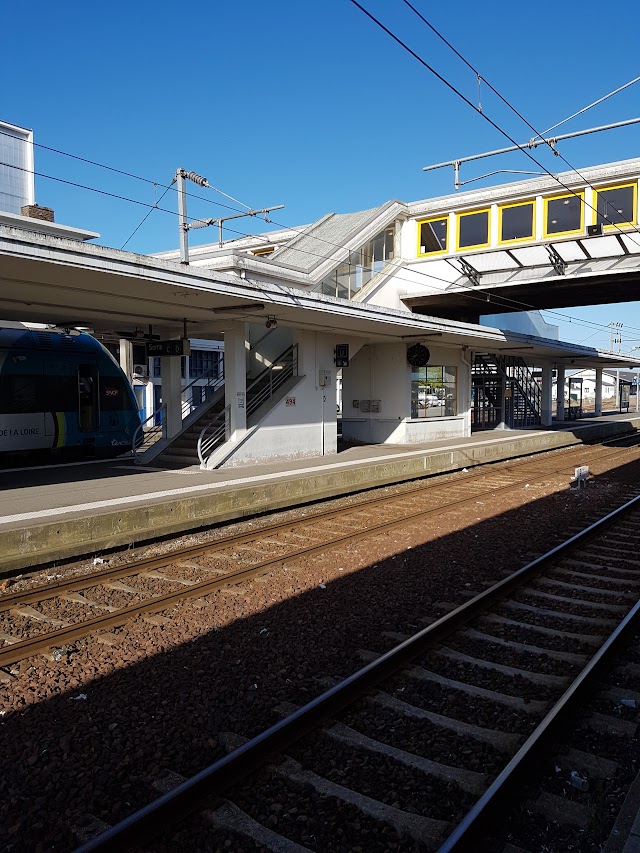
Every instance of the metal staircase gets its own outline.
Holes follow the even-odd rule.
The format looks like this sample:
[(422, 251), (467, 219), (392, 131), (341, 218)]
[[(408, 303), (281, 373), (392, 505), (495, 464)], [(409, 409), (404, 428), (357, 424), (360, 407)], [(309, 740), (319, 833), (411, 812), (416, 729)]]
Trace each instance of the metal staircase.
[(473, 431), (485, 429), (494, 429), (502, 423), (505, 427), (514, 429), (538, 426), (541, 422), (541, 389), (535, 378), (531, 369), (521, 357), (496, 354), (476, 353), (472, 370), (473, 394)]
[[(291, 377), (298, 375), (298, 347), (296, 343), (287, 349), (246, 386), (246, 405), (247, 427), (252, 425), (252, 417), (260, 407), (278, 395), (281, 388)], [(197, 440), (196, 451), (201, 468), (207, 468), (207, 461), (214, 452), (230, 438), (230, 414), (229, 407), (224, 407), (224, 400), (222, 406), (204, 425)]]

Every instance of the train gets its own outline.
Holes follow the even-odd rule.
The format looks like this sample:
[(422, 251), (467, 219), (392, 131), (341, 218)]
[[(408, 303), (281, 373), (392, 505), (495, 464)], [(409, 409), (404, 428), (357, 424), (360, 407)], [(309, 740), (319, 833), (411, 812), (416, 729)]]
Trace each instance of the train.
[(116, 456), (130, 449), (140, 421), (137, 402), (131, 386), (116, 360), (100, 342), (86, 332), (5, 322), (0, 324), (0, 464), (6, 467), (8, 461), (25, 457), (61, 459), (65, 457), (101, 457)]

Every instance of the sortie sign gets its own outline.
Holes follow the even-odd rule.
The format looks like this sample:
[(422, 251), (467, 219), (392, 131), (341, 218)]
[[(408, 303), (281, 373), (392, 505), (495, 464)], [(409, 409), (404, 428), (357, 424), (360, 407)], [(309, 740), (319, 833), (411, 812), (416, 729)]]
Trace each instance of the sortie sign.
[(184, 356), (189, 355), (190, 351), (189, 341), (186, 339), (178, 339), (180, 340), (157, 341), (151, 341), (147, 342), (147, 354), (149, 357), (154, 356)]

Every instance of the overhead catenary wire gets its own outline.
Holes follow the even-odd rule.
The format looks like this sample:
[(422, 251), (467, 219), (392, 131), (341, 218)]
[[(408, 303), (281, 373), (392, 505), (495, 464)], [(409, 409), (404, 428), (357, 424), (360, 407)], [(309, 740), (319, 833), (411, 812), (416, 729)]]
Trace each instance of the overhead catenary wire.
[[(159, 201), (154, 204), (133, 199), (104, 190), (89, 186), (6, 163), (0, 161), (0, 165), (7, 166), (84, 190), (93, 192), (130, 203), (149, 208), (149, 214), (155, 209), (177, 218), (178, 212), (159, 206)], [(475, 295), (462, 285), (419, 270), (414, 270), (413, 273), (453, 286), (465, 291), (467, 298), (480, 302), (485, 306), (491, 304), (515, 310), (536, 310), (533, 305), (506, 297), (492, 296), (493, 303), (487, 303), (485, 298)], [(598, 326), (603, 329), (608, 329), (606, 325), (560, 313), (551, 309), (544, 309), (544, 313), (561, 318), (577, 325)], [(326, 260), (331, 260), (331, 256), (321, 254), (297, 247), (297, 251)], [(313, 237), (318, 241), (326, 243), (331, 246), (349, 251), (347, 247), (319, 237)], [(240, 231), (236, 229), (226, 228), (232, 233), (237, 233), (242, 238), (258, 237), (254, 234)], [(273, 221), (273, 224), (291, 231), (297, 230)], [(640, 332), (640, 328), (626, 326), (630, 330)], [(399, 275), (398, 280), (413, 281)], [(305, 231), (297, 231), (298, 235), (303, 235)]]
[[(553, 144), (554, 140), (545, 138), (547, 133), (569, 120), (640, 80), (638, 77), (606, 96), (545, 131), (539, 132), (513, 104), (507, 99), (444, 37), (415, 7), (409, 0), (402, 0), (438, 38), (443, 41), (480, 80), (519, 118), (520, 118), (535, 135), (534, 140), (538, 139), (549, 147), (555, 156), (559, 157), (585, 184), (595, 191), (595, 187), (582, 175), (580, 171), (567, 160)], [(524, 147), (516, 143), (516, 147), (525, 153), (528, 153)], [(589, 205), (582, 198), (582, 203), (591, 208), (591, 210), (597, 213), (596, 209)], [(559, 179), (546, 169), (544, 170), (560, 183)], [(604, 217), (613, 225), (617, 225), (609, 221), (609, 217), (605, 212)], [(505, 131), (499, 131), (509, 138)], [(607, 207), (611, 206), (609, 202), (605, 200)], [(573, 190), (574, 195), (580, 195)], [(640, 233), (637, 227), (636, 232)]]
[[(576, 196), (584, 206), (597, 213), (596, 209), (591, 205), (577, 192), (565, 184), (539, 161), (522, 145), (516, 142), (514, 138), (483, 111), (479, 110), (467, 97), (399, 37), (394, 33), (356, 0), (349, 0), (355, 6), (392, 39), (413, 57), (448, 88), (462, 100), (502, 135), (511, 142), (514, 147), (522, 152), (550, 177), (566, 190), (568, 194)], [(625, 233), (614, 223), (610, 222), (611, 226), (615, 228), (621, 233)], [(640, 233), (638, 228), (634, 227), (634, 231)], [(530, 128), (535, 132), (535, 128)], [(640, 243), (635, 244), (640, 247)]]

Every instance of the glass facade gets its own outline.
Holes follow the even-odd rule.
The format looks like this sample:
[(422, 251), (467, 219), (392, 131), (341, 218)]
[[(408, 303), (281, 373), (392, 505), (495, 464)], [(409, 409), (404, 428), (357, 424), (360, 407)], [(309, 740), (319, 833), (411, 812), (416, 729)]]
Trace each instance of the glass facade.
[(20, 214), (22, 205), (33, 204), (33, 179), (29, 132), (0, 122), (0, 210), (9, 213)]
[(189, 377), (193, 379), (204, 376), (214, 376), (218, 365), (218, 353), (214, 351), (200, 350), (192, 350), (189, 359)]
[(388, 262), (394, 258), (394, 238), (395, 230), (393, 224), (379, 233), (371, 240), (358, 250), (351, 252), (347, 261), (341, 264), (314, 289), (324, 294), (345, 299), (352, 299)]
[(455, 367), (431, 365), (424, 367), (413, 367), (411, 374), (411, 418), (451, 416), (457, 414), (457, 371)]

